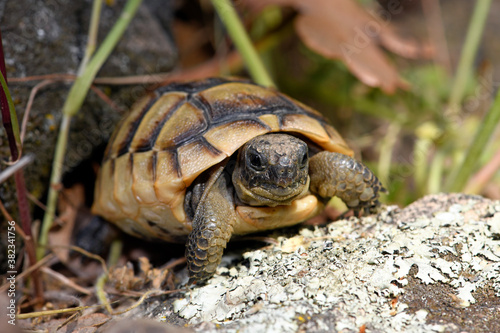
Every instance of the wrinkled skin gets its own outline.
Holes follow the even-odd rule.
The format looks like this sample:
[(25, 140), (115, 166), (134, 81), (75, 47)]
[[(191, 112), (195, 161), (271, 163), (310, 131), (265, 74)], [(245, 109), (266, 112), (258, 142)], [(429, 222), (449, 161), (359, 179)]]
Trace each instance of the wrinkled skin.
[(236, 165), (230, 176), (227, 172), (214, 173), (208, 182), (203, 186), (204, 192), (196, 196), (196, 207), (193, 220), (193, 229), (188, 238), (186, 253), (191, 283), (200, 283), (210, 278), (214, 273), (221, 260), (224, 248), (231, 237), (236, 217), (235, 202), (253, 206), (268, 206), (287, 205), (311, 192), (325, 199), (335, 196), (340, 198), (351, 208), (358, 212), (371, 213), (376, 212), (379, 206), (379, 192), (386, 191), (375, 175), (363, 164), (343, 154), (324, 151), (309, 158), (307, 143), (293, 136), (279, 133), (261, 135), (251, 140), (242, 147), (238, 153)]

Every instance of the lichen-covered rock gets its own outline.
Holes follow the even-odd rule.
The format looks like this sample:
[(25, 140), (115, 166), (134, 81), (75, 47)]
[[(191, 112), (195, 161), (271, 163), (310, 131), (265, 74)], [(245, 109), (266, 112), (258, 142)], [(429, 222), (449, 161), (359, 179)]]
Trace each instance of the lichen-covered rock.
[(156, 315), (167, 320), (183, 318), (195, 331), (250, 332), (293, 332), (297, 331), (358, 332), (363, 328), (368, 332), (500, 332), (500, 241), (498, 234), (500, 219), (500, 202), (494, 202), (476, 196), (456, 195), (433, 195), (416, 202), (403, 210), (388, 206), (381, 214), (360, 219), (354, 218), (334, 222), (324, 227), (302, 228), (291, 238), (278, 237), (278, 244), (245, 253), (241, 264), (220, 267), (218, 272), (205, 286), (193, 288), (177, 299), (167, 311), (158, 311)]

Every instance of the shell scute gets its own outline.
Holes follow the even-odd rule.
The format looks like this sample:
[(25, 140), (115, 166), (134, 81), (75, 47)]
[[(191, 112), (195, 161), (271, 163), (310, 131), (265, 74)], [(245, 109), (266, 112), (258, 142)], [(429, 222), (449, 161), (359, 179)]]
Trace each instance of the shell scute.
[(147, 152), (143, 152), (135, 153), (133, 159), (133, 176), (132, 191), (138, 203), (148, 205), (157, 203), (158, 201), (154, 188), (151, 184), (154, 184), (156, 173), (156, 156), (157, 152), (153, 151), (149, 151)]
[(159, 138), (161, 139), (160, 132), (165, 125), (171, 122), (171, 118), (176, 116), (178, 107), (183, 107), (186, 100), (187, 94), (180, 92), (171, 92), (161, 96), (153, 102), (149, 110), (142, 118), (133, 138), (129, 145), (128, 152), (145, 151), (151, 150)]
[(185, 185), (180, 175), (179, 164), (177, 160), (177, 153), (170, 150), (157, 152), (156, 174), (155, 181), (153, 185), (156, 196), (160, 201), (170, 207), (174, 206), (179, 199), (179, 197), (184, 195)]
[(210, 144), (226, 154), (226, 156), (231, 155), (245, 143), (254, 137), (269, 132), (270, 128), (261, 122), (251, 119), (246, 119), (227, 123), (219, 126), (216, 126), (208, 130), (203, 136)]
[(105, 154), (105, 160), (115, 158), (128, 152), (130, 142), (131, 142), (142, 119), (148, 112), (155, 99), (155, 96), (148, 96), (135, 104), (128, 116), (123, 119), (117, 127), (110, 141), (112, 143), (109, 145)]
[(228, 119), (233, 121), (239, 117), (249, 117), (252, 115), (270, 113), (276, 110), (280, 110), (284, 111), (290, 109), (290, 104), (284, 100), (273, 90), (260, 87), (252, 84), (236, 82), (234, 83), (221, 85), (202, 91), (198, 94), (203, 103), (210, 106), (208, 111), (211, 120), (213, 124), (224, 122)]
[(154, 146), (154, 150), (161, 151), (166, 149), (173, 148), (200, 135), (204, 131), (208, 128), (208, 124), (204, 112), (199, 108), (188, 102), (186, 102), (178, 107), (167, 122), (160, 128), (160, 131)]
[(228, 155), (219, 150), (213, 146), (203, 138), (197, 140), (178, 148), (178, 157), (182, 178), (186, 187), (190, 185), (199, 174), (207, 169), (207, 166), (212, 166), (226, 158)]
[(115, 160), (114, 181), (114, 200), (121, 208), (126, 215), (136, 217), (139, 208), (137, 201), (133, 194), (132, 188), (133, 180), (132, 174), (133, 162), (133, 155), (129, 154), (126, 154), (119, 157)]

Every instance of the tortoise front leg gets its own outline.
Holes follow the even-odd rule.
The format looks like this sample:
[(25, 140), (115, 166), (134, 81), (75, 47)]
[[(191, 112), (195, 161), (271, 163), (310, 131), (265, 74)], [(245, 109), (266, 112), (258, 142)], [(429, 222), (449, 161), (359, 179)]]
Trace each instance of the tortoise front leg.
[(310, 158), (309, 166), (310, 182), (310, 187), (311, 191), (325, 198), (336, 196), (342, 199), (348, 207), (354, 209), (355, 213), (362, 211), (365, 213), (375, 213), (380, 205), (378, 200), (379, 196), (379, 192), (387, 192), (376, 176), (363, 164), (348, 156), (343, 154), (323, 151)]
[(200, 283), (210, 278), (215, 272), (221, 260), (223, 252), (227, 243), (231, 237), (236, 217), (234, 207), (234, 202), (232, 194), (229, 189), (227, 175), (225, 173), (217, 175), (218, 179), (214, 182), (212, 186), (208, 186), (198, 204), (192, 224), (193, 228), (188, 237), (186, 252), (187, 263), (190, 279), (188, 284)]

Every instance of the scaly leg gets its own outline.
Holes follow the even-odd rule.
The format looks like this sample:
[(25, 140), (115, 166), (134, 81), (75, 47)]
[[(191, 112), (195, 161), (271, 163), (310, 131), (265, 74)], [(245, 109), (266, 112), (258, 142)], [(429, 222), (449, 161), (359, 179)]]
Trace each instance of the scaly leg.
[(310, 182), (310, 187), (311, 191), (325, 198), (336, 196), (342, 199), (348, 207), (353, 209), (357, 214), (360, 210), (364, 213), (375, 213), (380, 205), (378, 200), (379, 196), (379, 192), (387, 192), (376, 176), (363, 164), (344, 154), (323, 151), (310, 158), (309, 166)]
[(223, 252), (227, 243), (231, 237), (236, 217), (235, 212), (233, 196), (228, 187), (228, 179), (225, 173), (218, 173), (216, 181), (212, 185), (207, 187), (196, 209), (192, 224), (193, 228), (189, 235), (186, 250), (186, 255), (189, 274), (190, 278), (189, 283), (191, 284), (203, 282), (213, 276), (221, 260)]

